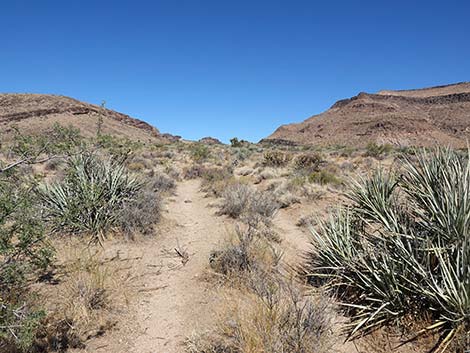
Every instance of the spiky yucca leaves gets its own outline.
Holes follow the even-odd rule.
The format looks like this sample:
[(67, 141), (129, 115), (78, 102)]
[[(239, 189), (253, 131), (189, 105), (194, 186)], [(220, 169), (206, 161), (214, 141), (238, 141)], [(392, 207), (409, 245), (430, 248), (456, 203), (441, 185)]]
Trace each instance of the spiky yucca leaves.
[(131, 177), (125, 168), (123, 161), (114, 159), (102, 160), (93, 154), (80, 154), (69, 159), (67, 174), (62, 182), (42, 186), (41, 194), (47, 217), (51, 222), (55, 231), (71, 233), (88, 233), (92, 235), (94, 240), (102, 241), (108, 231), (117, 223), (118, 211), (127, 201), (133, 198), (143, 185), (136, 179)]
[(330, 287), (336, 288), (351, 315), (351, 324), (348, 328), (349, 335), (353, 336), (394, 320), (413, 317), (419, 320), (433, 319), (433, 324), (419, 333), (441, 328), (443, 335), (436, 349), (443, 351), (451, 345), (454, 337), (470, 335), (470, 178), (469, 159), (449, 149), (437, 149), (431, 153), (419, 152), (416, 161), (405, 160), (403, 176), (399, 180), (380, 171), (368, 178), (355, 183), (349, 196), (353, 203), (351, 210), (339, 212), (327, 223), (321, 223), (318, 230), (312, 230), (314, 250), (309, 256), (308, 268), (313, 278), (328, 278)]
[(414, 215), (419, 218), (421, 224), (430, 233), (452, 242), (457, 242), (470, 234), (470, 165), (469, 160), (470, 148), (466, 155), (461, 155), (448, 149), (438, 149), (431, 155), (425, 151), (417, 154), (417, 161), (413, 162), (409, 158), (405, 162), (405, 173), (401, 184), (410, 197), (408, 198), (416, 205)]

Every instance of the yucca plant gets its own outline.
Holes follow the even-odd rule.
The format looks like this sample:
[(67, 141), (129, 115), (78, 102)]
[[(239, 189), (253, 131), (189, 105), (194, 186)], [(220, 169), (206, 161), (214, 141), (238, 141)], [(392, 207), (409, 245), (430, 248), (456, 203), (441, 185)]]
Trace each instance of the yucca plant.
[[(437, 149), (430, 153), (423, 150), (417, 154), (416, 160), (405, 159), (402, 175), (398, 178), (394, 173), (376, 172), (368, 179), (363, 178), (353, 183), (349, 197), (352, 202), (349, 210), (339, 212), (327, 223), (321, 223), (317, 230), (312, 229), (313, 251), (308, 255), (307, 270), (314, 284), (318, 284), (318, 278), (327, 279), (330, 288), (335, 288), (352, 319), (347, 329), (350, 338), (391, 322), (413, 318), (419, 322), (431, 319), (433, 323), (414, 336), (433, 330), (441, 330), (442, 336), (436, 346), (436, 351), (444, 351), (454, 344), (455, 339), (470, 334), (470, 159), (449, 149)], [(462, 347), (455, 347), (454, 351), (463, 352)]]
[(134, 197), (143, 185), (128, 173), (122, 160), (111, 159), (103, 160), (93, 154), (87, 153), (71, 157), (68, 161), (67, 173), (65, 179), (58, 183), (42, 185), (40, 192), (47, 218), (56, 232), (77, 233), (87, 233), (92, 235), (93, 239), (101, 242), (109, 231), (118, 221), (118, 212), (125, 203)]

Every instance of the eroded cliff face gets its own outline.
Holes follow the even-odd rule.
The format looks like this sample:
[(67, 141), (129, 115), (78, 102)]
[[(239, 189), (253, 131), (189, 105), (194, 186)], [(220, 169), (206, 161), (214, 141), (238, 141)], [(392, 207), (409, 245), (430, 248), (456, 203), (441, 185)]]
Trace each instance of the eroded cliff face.
[(313, 116), (300, 123), (281, 126), (272, 134), (262, 142), (331, 145), (335, 144), (346, 145), (363, 146), (370, 142), (387, 143), (402, 145), (431, 146), (435, 144), (450, 145), (457, 147), (465, 147), (470, 135), (470, 82), (416, 90), (396, 91), (382, 91), (376, 94), (361, 93), (351, 98), (338, 101), (328, 110), (321, 114)]

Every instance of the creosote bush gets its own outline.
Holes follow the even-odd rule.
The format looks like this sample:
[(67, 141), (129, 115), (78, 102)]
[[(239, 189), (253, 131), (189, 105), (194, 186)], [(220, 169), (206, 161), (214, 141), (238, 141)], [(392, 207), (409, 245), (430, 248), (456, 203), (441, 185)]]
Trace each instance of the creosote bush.
[(310, 253), (307, 270), (313, 283), (326, 283), (338, 293), (343, 293), (341, 299), (349, 310), (351, 321), (348, 336), (352, 337), (389, 323), (412, 320), (418, 323), (431, 321), (418, 335), (437, 330), (442, 334), (435, 347), (440, 351), (464, 352), (465, 346), (461, 344), (470, 333), (470, 169), (469, 154), (461, 155), (449, 149), (437, 149), (429, 153), (421, 151), (412, 160), (406, 156), (401, 177), (391, 173), (377, 172), (369, 178), (355, 182), (349, 195), (352, 202), (351, 208), (339, 212), (327, 222), (322, 222), (318, 230), (312, 229), (314, 251)]
[(366, 156), (377, 158), (380, 158), (392, 152), (393, 150), (393, 146), (389, 144), (378, 144), (374, 142), (370, 142), (366, 147), (365, 157)]
[(296, 156), (293, 160), (293, 167), (296, 172), (311, 174), (311, 173), (318, 172), (322, 163), (323, 163), (323, 159), (321, 155), (317, 153), (305, 153)]
[(309, 175), (308, 176), (308, 181), (312, 183), (316, 183), (322, 185), (331, 184), (335, 185), (339, 185), (342, 181), (334, 174), (326, 170), (322, 170), (314, 172), (313, 172)]
[(269, 150), (264, 153), (263, 158), (263, 165), (273, 167), (281, 167), (287, 165), (291, 158), (291, 156), (287, 153), (281, 151), (275, 150)]
[(35, 303), (33, 297), (28, 289), (30, 284), (37, 280), (48, 268), (53, 257), (53, 249), (46, 240), (44, 231), (41, 221), (38, 217), (40, 213), (36, 200), (33, 196), (34, 184), (18, 175), (13, 170), (7, 173), (0, 175), (0, 350), (26, 352), (33, 344), (45, 314)]

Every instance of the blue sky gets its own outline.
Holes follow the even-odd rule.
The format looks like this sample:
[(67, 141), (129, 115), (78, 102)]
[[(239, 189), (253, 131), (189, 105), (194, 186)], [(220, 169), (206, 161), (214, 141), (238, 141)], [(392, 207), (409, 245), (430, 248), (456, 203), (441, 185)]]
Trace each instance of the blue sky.
[(60, 94), (97, 104), (105, 99), (108, 107), (148, 121), (163, 131), (194, 139), (210, 135), (226, 140), (234, 136), (255, 141), (269, 134), (281, 124), (303, 120), (326, 109), (339, 99), (354, 95), (361, 91), (373, 92), (382, 89), (412, 88), (470, 80), (470, 1), (313, 1), (176, 0), (160, 1), (107, 1), (103, 0), (59, 1), (1, 1), (0, 14), (1, 47), (0, 64), (0, 92), (27, 92)]

